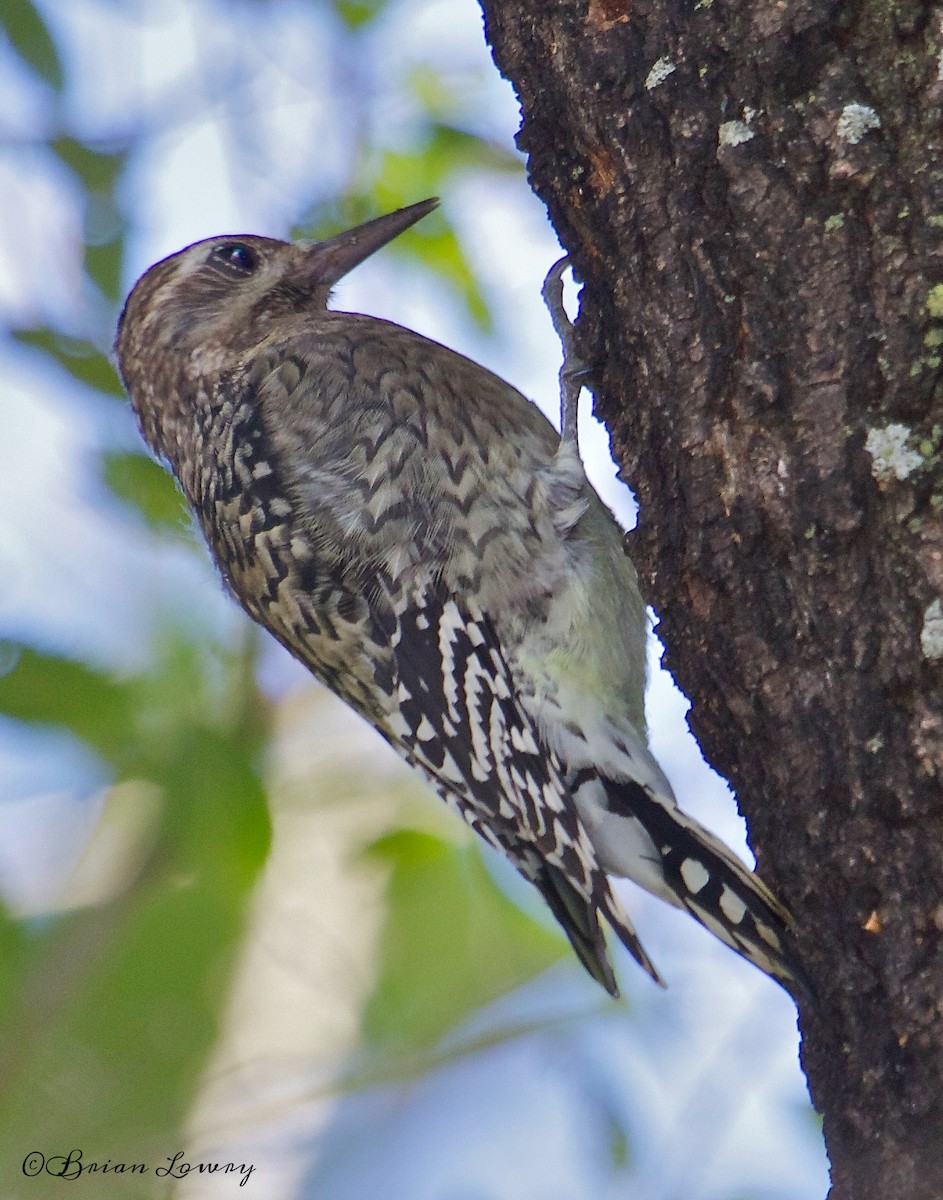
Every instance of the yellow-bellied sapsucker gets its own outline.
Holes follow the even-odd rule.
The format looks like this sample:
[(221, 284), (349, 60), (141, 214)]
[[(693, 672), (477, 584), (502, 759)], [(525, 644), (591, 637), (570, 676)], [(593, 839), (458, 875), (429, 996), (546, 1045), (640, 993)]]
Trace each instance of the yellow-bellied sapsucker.
[(647, 748), (644, 713), (646, 613), (620, 530), (585, 478), (573, 437), (562, 439), (534, 405), (490, 371), (407, 329), (367, 316), (327, 310), (330, 288), (344, 274), (431, 210), (428, 200), (319, 243), (289, 243), (256, 236), (221, 236), (189, 246), (152, 267), (136, 284), (122, 313), (117, 340), (119, 366), (147, 443), (172, 467), (230, 591), (249, 614), (380, 732), (465, 820), (539, 889), (589, 972), (614, 995), (617, 989), (599, 918), (603, 916), (644, 969), (659, 979), (606, 873), (628, 877), (672, 904), (683, 906), (725, 943), (787, 985), (797, 973), (788, 944), (787, 915), (762, 882), (713, 836), (680, 810), (667, 780)]

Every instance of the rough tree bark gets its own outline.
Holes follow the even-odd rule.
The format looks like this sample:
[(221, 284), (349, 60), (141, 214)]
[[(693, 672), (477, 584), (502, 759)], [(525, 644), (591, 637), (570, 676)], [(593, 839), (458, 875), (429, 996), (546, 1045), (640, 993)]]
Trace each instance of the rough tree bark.
[(832, 1159), (832, 1200), (943, 1197), (943, 411), (940, 356), (943, 343), (943, 6), (903, 0), (482, 0), (495, 60), (519, 93), (529, 174), (585, 284), (578, 330), (580, 350), (597, 371), (596, 404), (642, 512), (630, 545), (658, 615), (669, 667), (693, 702), (692, 726), (708, 758), (735, 786), (763, 874), (793, 908), (819, 1005), (802, 1007), (803, 1060)]

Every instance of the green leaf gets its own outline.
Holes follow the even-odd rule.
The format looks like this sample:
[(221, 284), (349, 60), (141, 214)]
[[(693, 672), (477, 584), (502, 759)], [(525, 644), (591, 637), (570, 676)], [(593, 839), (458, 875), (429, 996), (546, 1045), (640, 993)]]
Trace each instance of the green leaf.
[(169, 473), (144, 454), (111, 451), (103, 455), (103, 478), (110, 490), (119, 498), (135, 507), (148, 523), (156, 527), (179, 531), (190, 526), (189, 510), (183, 497)]
[(128, 151), (124, 145), (104, 149), (62, 135), (51, 142), (51, 147), (62, 162), (78, 176), (84, 190), (86, 203), (85, 228), (85, 266), (90, 277), (108, 298), (117, 301), (121, 296), (125, 222), (116, 204), (113, 193), (118, 178), (126, 162)]
[[(27, 949), (27, 939), (21, 922), (15, 920), (0, 902), (0, 1014), (6, 1014), (10, 1007), (14, 993), (14, 983), (22, 969)], [(0, 1021), (1, 1029), (6, 1021)]]
[(250, 881), (264, 861), (269, 847), (271, 824), (255, 760), (262, 750), (259, 725), (209, 729), (190, 722), (187, 729), (179, 728), (173, 753), (149, 774), (174, 801), (168, 806), (166, 826), (178, 873), (221, 881), (223, 886)]
[(399, 831), (375, 843), (369, 852), (383, 860), (391, 870), (387, 895), (388, 911), (379, 981), (364, 1015), (364, 1034), (373, 1047), (385, 1055), (407, 1053), (429, 1048), (473, 1011), (527, 981), (566, 952), (563, 938), (535, 923), (501, 893), (486, 870), (477, 847), (453, 845), (423, 832)]
[(4, 0), (0, 13), (0, 20), (13, 48), (24, 62), (57, 91), (61, 91), (64, 83), (62, 64), (58, 51), (45, 23), (31, 0)]
[(412, 66), (407, 77), (407, 88), (420, 104), (424, 112), (433, 118), (439, 118), (453, 111), (457, 107), (455, 95), (441, 72), (427, 63), (421, 62)]
[(488, 332), (493, 328), (492, 317), (485, 298), (456, 234), (450, 226), (438, 230), (424, 231), (418, 235), (413, 245), (414, 254), (418, 261), (447, 282), (462, 300), (470, 316), (479, 327)]
[(103, 149), (88, 143), (81, 142), (69, 136), (63, 135), (52, 140), (50, 146), (63, 163), (76, 173), (89, 191), (111, 192), (127, 160), (128, 150), (123, 144), (116, 148)]
[(425, 148), (425, 154), (429, 161), (431, 172), (452, 173), (461, 170), (470, 170), (477, 173), (486, 171), (521, 176), (524, 171), (522, 157), (501, 143), (488, 140), (446, 123), (436, 122), (431, 127), (430, 136)]
[[(0, 644), (0, 712), (20, 721), (64, 727), (91, 746), (120, 773), (143, 775), (178, 795), (196, 770), (204, 771), (217, 737), (230, 740), (216, 767), (220, 778), (232, 777), (225, 756), (251, 775), (263, 738), (262, 719), (266, 711), (250, 668), (255, 641), (238, 653), (222, 652), (211, 645), (189, 643), (178, 633), (172, 633), (161, 647), (161, 658), (139, 676), (122, 677), (67, 658), (6, 642)], [(208, 748), (192, 750), (194, 741)]]
[(13, 330), (13, 336), (17, 341), (41, 350), (67, 371), (76, 380), (106, 394), (123, 397), (125, 393), (117, 374), (110, 360), (90, 341), (63, 336), (46, 326), (41, 328)]
[(370, 165), (373, 177), (373, 189), (382, 198), (396, 198), (403, 202), (440, 192), (453, 176), (459, 173), (480, 175), (487, 172), (520, 176), (524, 170), (521, 161), (516, 155), (496, 144), (444, 123), (432, 121), (427, 128), (421, 141), (409, 150), (385, 150)]
[(333, 0), (333, 8), (344, 24), (349, 30), (357, 31), (375, 19), (387, 8), (386, 0)]
[(133, 740), (133, 730), (130, 720), (132, 705), (128, 685), (84, 664), (28, 648), (3, 643), (3, 672), (0, 676), (0, 712), (18, 720), (64, 727), (84, 740), (110, 762), (118, 763), (124, 760), (129, 741)]
[(124, 250), (124, 238), (120, 238), (101, 244), (85, 244), (85, 266), (89, 275), (107, 297), (116, 302), (121, 298), (122, 288), (122, 270)]

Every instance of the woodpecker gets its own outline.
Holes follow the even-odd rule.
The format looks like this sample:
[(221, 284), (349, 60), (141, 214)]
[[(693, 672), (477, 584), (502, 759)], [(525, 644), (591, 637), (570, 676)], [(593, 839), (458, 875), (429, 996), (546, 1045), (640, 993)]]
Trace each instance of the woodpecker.
[(607, 922), (646, 972), (662, 983), (609, 876), (627, 877), (672, 905), (684, 907), (717, 937), (788, 988), (800, 977), (789, 934), (790, 917), (764, 884), (727, 847), (682, 810), (647, 744), (644, 708), (646, 611), (620, 529), (584, 476), (569, 405), (563, 436), (516, 388), (454, 351), (388, 321), (327, 308), (331, 288), (341, 277), (435, 208), (428, 199), (321, 242), (290, 243), (259, 236), (219, 236), (195, 243), (151, 267), (133, 287), (118, 324), (118, 365), (147, 444), (170, 464), (228, 589), (244, 610), (375, 728), (465, 821), (539, 890), (589, 973), (613, 995), (619, 994), (603, 931)]

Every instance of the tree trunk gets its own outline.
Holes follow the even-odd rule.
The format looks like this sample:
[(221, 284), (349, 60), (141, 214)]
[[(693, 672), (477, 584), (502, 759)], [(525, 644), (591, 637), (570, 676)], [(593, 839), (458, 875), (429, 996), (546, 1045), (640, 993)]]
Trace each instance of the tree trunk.
[(943, 417), (940, 356), (943, 343), (943, 55), (943, 10), (911, 0), (482, 0), (497, 64), (519, 93), (531, 183), (546, 205), (584, 286), (577, 344), (595, 370), (597, 411), (611, 431), (614, 453), (642, 506), (630, 547), (660, 621), (668, 666), (693, 702), (692, 726), (707, 757), (737, 790), (762, 873), (792, 908), (818, 1003), (802, 1007), (803, 1061), (832, 1160), (832, 1200), (943, 1197)]

